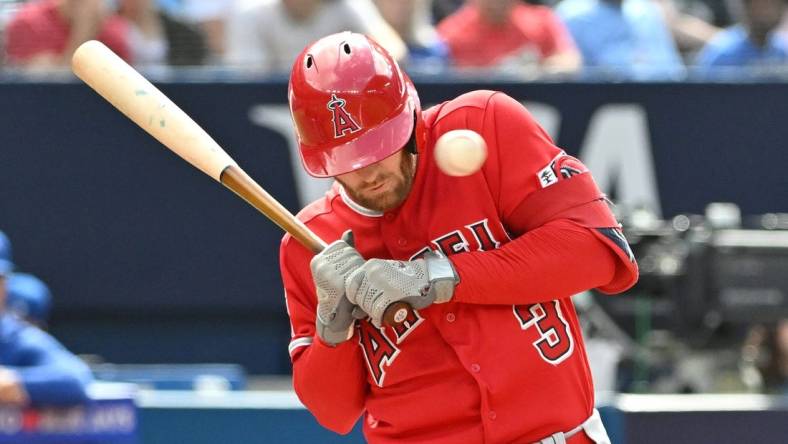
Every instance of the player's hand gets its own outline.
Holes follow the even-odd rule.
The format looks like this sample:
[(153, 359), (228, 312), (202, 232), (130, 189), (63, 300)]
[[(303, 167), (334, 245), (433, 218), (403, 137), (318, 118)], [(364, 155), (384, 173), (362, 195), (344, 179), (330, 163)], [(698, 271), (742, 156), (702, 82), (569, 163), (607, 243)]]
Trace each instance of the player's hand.
[(22, 383), (14, 372), (0, 366), (0, 404), (7, 405), (23, 406), (29, 403), (29, 397)]
[(367, 317), (359, 308), (355, 306), (345, 297), (346, 279), (350, 274), (364, 264), (364, 259), (353, 246), (353, 233), (349, 230), (343, 234), (341, 239), (332, 243), (312, 259), (310, 265), (314, 282), (316, 286), (318, 300), (316, 326), (317, 332), (320, 338), (329, 345), (335, 345), (345, 341), (352, 337), (355, 318)]
[(431, 252), (422, 259), (406, 261), (371, 259), (361, 267), (352, 272), (346, 281), (347, 285), (346, 290), (348, 300), (368, 313), (374, 325), (380, 328), (385, 309), (393, 303), (401, 301), (408, 303), (414, 309), (424, 308), (434, 303), (444, 303), (451, 299), (456, 285), (459, 279), (450, 260), (444, 256)]

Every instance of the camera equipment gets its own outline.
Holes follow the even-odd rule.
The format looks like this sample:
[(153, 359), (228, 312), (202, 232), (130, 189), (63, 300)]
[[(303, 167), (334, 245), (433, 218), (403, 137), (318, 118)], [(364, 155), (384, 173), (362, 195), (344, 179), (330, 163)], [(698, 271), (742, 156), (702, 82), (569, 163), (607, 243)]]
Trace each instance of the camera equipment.
[(669, 220), (661, 220), (644, 211), (636, 211), (622, 217), (625, 232), (640, 266), (640, 281), (627, 294), (619, 297), (596, 296), (596, 300), (625, 331), (635, 337), (646, 319), (648, 329), (667, 330), (700, 346), (712, 340), (723, 340), (724, 336), (713, 333), (755, 323), (770, 323), (788, 317), (788, 214), (769, 214), (749, 218), (743, 225), (737, 206), (730, 204), (709, 204), (705, 215), (679, 215)]

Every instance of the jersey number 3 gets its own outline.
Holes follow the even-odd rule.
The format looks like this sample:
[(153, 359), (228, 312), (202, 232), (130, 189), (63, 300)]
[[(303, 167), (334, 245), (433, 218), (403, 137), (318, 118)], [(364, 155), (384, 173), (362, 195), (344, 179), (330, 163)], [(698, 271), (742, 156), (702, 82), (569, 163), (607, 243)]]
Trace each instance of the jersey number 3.
[(563, 317), (558, 300), (530, 305), (517, 305), (513, 306), (514, 313), (520, 323), (521, 329), (536, 328), (539, 334), (539, 338), (533, 344), (543, 359), (549, 363), (555, 365), (559, 364), (571, 355), (574, 345), (568, 322)]

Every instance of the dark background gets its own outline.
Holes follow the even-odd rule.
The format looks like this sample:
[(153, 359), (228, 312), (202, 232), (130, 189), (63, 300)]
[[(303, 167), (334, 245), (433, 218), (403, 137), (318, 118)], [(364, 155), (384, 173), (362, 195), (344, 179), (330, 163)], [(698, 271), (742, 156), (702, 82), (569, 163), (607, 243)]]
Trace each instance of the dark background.
[[(287, 350), (289, 330), (278, 269), (279, 228), (202, 173), (186, 165), (81, 83), (0, 83), (0, 227), (12, 239), (17, 268), (37, 274), (52, 287), (55, 303), (52, 331), (77, 353), (95, 353), (112, 362), (240, 362), (252, 373), (289, 373)], [(558, 144), (574, 155), (585, 137), (590, 115), (604, 103), (639, 103), (647, 112), (661, 204), (665, 217), (686, 212), (701, 213), (709, 201), (737, 202), (745, 215), (788, 210), (787, 145), (788, 84), (564, 84), (478, 83), (463, 80), (447, 83), (416, 81), (423, 103), (437, 103), (478, 87), (503, 90), (519, 100), (542, 102), (556, 107), (562, 115)], [(265, 189), (294, 213), (300, 209), (286, 141), (279, 133), (253, 124), (247, 114), (255, 104), (286, 104), (286, 84), (280, 82), (160, 83), (161, 89), (209, 132)]]

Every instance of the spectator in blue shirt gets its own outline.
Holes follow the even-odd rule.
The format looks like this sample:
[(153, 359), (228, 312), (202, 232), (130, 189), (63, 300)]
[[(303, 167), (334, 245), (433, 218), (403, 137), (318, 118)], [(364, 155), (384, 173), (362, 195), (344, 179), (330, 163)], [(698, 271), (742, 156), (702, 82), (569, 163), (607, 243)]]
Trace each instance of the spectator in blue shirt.
[(707, 45), (700, 51), (696, 62), (701, 74), (710, 74), (724, 67), (744, 67), (766, 69), (788, 65), (788, 37), (778, 32), (779, 26), (786, 9), (786, 0), (735, 0), (735, 4), (738, 8), (739, 23), (721, 32)]
[(7, 296), (6, 283), (12, 272), (13, 266), (10, 243), (5, 235), (0, 231), (0, 405), (24, 406), (29, 405), (58, 405), (79, 403), (87, 400), (86, 387), (93, 378), (87, 366), (47, 333), (6, 311), (5, 306)]
[(582, 54), (587, 73), (592, 74), (600, 73), (609, 76), (640, 80), (675, 79), (683, 77), (685, 70), (675, 42), (659, 8), (652, 0), (563, 0), (556, 7), (556, 11), (566, 24)]

